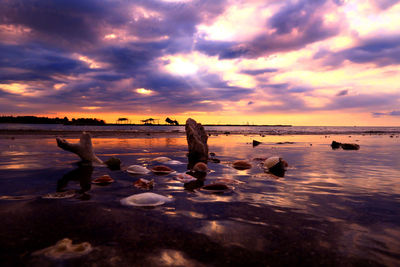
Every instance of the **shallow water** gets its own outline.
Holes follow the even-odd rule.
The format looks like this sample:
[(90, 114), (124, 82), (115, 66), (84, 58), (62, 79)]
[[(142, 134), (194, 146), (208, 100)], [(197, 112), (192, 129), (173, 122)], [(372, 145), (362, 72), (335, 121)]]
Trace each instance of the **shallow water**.
[[(376, 265), (399, 266), (400, 259), (400, 139), (389, 135), (276, 135), (263, 137), (259, 135), (214, 135), (209, 138), (209, 148), (222, 163), (208, 163), (211, 170), (203, 184), (209, 184), (222, 178), (236, 179), (245, 183), (231, 185), (233, 190), (218, 194), (197, 190), (200, 183), (185, 186), (173, 178), (175, 174), (161, 176), (152, 174), (133, 176), (124, 171), (112, 171), (104, 167), (77, 167), (77, 156), (59, 149), (53, 137), (45, 136), (0, 137), (0, 224), (0, 262), (1, 266), (16, 265), (67, 266), (96, 264), (101, 266), (142, 265), (160, 266), (167, 265), (194, 266), (248, 265), (261, 266), (322, 266)], [(136, 164), (150, 167), (159, 164), (150, 159), (163, 156), (186, 163), (187, 146), (185, 136), (177, 134), (170, 137), (94, 138), (93, 142), (97, 155), (104, 160), (114, 155), (121, 159), (125, 167)], [(132, 186), (138, 178), (155, 179), (155, 187), (149, 191), (173, 198), (173, 202), (154, 208), (128, 207), (120, 204), (120, 199), (146, 191)], [(77, 258), (58, 260), (48, 258), (35, 252), (53, 245), (62, 238), (71, 238), (74, 243), (89, 242), (94, 249), (91, 253)], [(282, 156), (290, 165), (284, 178), (276, 178), (264, 173), (257, 161), (252, 161), (253, 169), (241, 171), (232, 168), (230, 163), (234, 160), (273, 156)], [(87, 191), (72, 198), (58, 199), (45, 199), (41, 196), (58, 191), (76, 190)], [(359, 143), (362, 149), (356, 151), (332, 150), (329, 145), (333, 141)], [(90, 180), (108, 174), (117, 181), (107, 186), (90, 185)], [(179, 172), (186, 172), (186, 164), (169, 166)], [(263, 143), (253, 148), (251, 143), (255, 139)]]

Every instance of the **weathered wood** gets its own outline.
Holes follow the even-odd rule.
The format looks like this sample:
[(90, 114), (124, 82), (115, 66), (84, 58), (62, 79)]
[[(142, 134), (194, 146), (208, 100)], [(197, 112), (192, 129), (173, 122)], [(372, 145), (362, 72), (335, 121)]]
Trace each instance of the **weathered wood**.
[(83, 161), (87, 162), (103, 164), (103, 161), (96, 156), (94, 152), (90, 134), (85, 132), (83, 132), (80, 138), (80, 139), (79, 143), (70, 143), (64, 139), (57, 137), (56, 139), (58, 147), (62, 148), (64, 150), (77, 154), (81, 159)]
[(193, 167), (195, 163), (200, 162), (207, 163), (208, 157), (208, 146), (207, 144), (208, 136), (204, 128), (201, 124), (190, 118), (188, 118), (186, 122), (185, 129), (186, 133), (189, 152), (188, 154), (189, 160), (189, 168)]

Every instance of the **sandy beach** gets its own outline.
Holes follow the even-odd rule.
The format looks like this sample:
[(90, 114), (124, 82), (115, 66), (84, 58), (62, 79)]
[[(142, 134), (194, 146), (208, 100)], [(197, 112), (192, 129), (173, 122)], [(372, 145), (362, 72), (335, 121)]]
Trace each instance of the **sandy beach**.
[[(229, 265), (276, 266), (319, 266), (380, 265), (395, 266), (400, 263), (400, 223), (398, 219), (400, 212), (400, 190), (398, 178), (400, 174), (400, 160), (397, 156), (400, 152), (400, 139), (389, 135), (285, 135), (226, 134), (211, 135), (208, 142), (209, 149), (221, 163), (209, 162), (210, 171), (200, 184), (189, 186), (178, 181), (175, 174), (187, 172), (187, 146), (185, 133), (93, 133), (93, 144), (96, 154), (103, 160), (113, 156), (122, 160), (122, 170), (111, 170), (103, 166), (83, 167), (77, 165), (78, 157), (57, 147), (54, 136), (58, 135), (77, 143), (80, 132), (53, 132), (49, 134), (34, 132), (0, 134), (0, 197), (1, 232), (0, 241), (0, 262), (2, 266), (18, 265), (41, 266), (63, 265), (136, 266), (225, 266)], [(89, 242), (94, 249), (88, 254), (70, 259), (55, 259), (36, 252), (53, 245), (65, 238), (69, 238), (75, 243)], [(122, 206), (120, 200), (131, 195), (145, 192), (152, 192), (171, 198), (172, 202), (152, 208)], [(168, 157), (183, 164), (168, 165), (177, 172), (166, 175), (132, 175), (124, 170), (131, 165), (139, 165), (150, 168), (162, 164), (153, 160), (158, 157)], [(285, 177), (277, 178), (265, 173), (261, 167), (259, 159), (274, 155), (282, 157), (290, 164)], [(222, 193), (205, 192), (198, 187), (222, 180), (231, 180), (230, 190)], [(356, 151), (332, 150), (330, 144), (333, 140), (360, 144), (361, 148)], [(134, 187), (133, 183), (141, 178), (155, 181), (154, 189), (146, 190)], [(106, 174), (116, 181), (106, 186), (92, 185), (89, 181)], [(248, 170), (235, 170), (231, 163), (238, 159), (249, 160), (253, 167)], [(47, 199), (42, 197), (57, 191), (74, 192), (72, 197), (61, 199)], [(263, 143), (253, 148), (252, 139)], [(88, 183), (90, 189), (80, 193)]]

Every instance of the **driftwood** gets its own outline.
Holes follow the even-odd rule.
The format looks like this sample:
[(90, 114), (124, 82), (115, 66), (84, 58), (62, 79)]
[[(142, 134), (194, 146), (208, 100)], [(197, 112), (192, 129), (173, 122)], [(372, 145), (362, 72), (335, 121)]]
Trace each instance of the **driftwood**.
[(190, 118), (186, 122), (185, 129), (186, 133), (189, 152), (188, 154), (189, 162), (188, 168), (190, 169), (198, 162), (202, 162), (207, 163), (208, 157), (208, 146), (207, 144), (208, 136), (204, 128), (201, 124)]
[(58, 147), (62, 148), (62, 149), (76, 154), (80, 157), (82, 161), (90, 163), (94, 163), (103, 164), (103, 161), (96, 156), (94, 152), (91, 139), (91, 135), (89, 133), (83, 132), (80, 138), (80, 139), (79, 143), (73, 143), (75, 144), (70, 143), (64, 139), (58, 137), (56, 138)]

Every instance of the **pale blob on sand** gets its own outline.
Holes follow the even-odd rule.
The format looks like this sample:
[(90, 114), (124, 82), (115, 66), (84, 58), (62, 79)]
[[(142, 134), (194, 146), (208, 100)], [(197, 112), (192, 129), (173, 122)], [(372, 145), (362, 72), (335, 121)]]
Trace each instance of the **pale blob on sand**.
[(71, 198), (76, 196), (76, 191), (74, 190), (70, 190), (62, 192), (49, 193), (41, 197), (44, 199), (60, 199)]
[(189, 183), (189, 182), (197, 180), (196, 178), (188, 174), (184, 173), (181, 173), (176, 176), (176, 178), (177, 180), (183, 183)]
[(56, 243), (56, 244), (47, 248), (34, 252), (32, 255), (36, 256), (43, 255), (49, 258), (56, 259), (56, 260), (63, 259), (68, 259), (73, 258), (80, 257), (89, 253), (93, 250), (93, 249), (90, 243), (86, 242), (81, 243), (77, 244), (72, 244), (72, 240), (68, 238), (64, 238)]
[(157, 194), (149, 192), (145, 193), (137, 194), (121, 199), (120, 201), (122, 205), (131, 206), (140, 206), (147, 207), (163, 205), (163, 204), (168, 203), (173, 201), (173, 199)]
[(153, 161), (162, 162), (166, 162), (171, 161), (171, 159), (167, 157), (156, 157), (158, 158), (154, 158)]
[(150, 170), (145, 167), (138, 165), (132, 165), (128, 167), (126, 171), (131, 174), (146, 174), (150, 173)]

